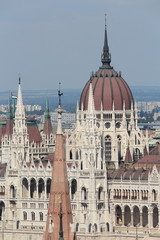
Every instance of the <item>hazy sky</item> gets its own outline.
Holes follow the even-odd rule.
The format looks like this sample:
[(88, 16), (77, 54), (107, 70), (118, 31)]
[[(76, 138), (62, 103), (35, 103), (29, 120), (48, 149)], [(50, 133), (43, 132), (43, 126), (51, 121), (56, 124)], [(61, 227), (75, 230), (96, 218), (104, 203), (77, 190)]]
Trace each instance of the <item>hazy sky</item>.
[(104, 14), (107, 13), (108, 38), (110, 50), (112, 57), (112, 64), (117, 71), (121, 71), (124, 78), (130, 86), (137, 85), (160, 85), (160, 0), (0, 0), (0, 76), (1, 86), (0, 91), (16, 89), (19, 75), (21, 76), (23, 89), (54, 89), (58, 88), (58, 82), (62, 81), (62, 88), (83, 88), (92, 71), (96, 72), (101, 64), (100, 56), (102, 51), (104, 36)]

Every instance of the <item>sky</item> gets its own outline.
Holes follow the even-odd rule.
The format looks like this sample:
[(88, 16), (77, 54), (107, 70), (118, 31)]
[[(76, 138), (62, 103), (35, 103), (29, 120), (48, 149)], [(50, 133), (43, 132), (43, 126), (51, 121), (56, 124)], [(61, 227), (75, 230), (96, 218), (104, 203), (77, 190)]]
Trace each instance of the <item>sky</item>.
[(141, 85), (151, 85), (160, 86), (160, 1), (158, 0), (55, 0), (0, 0), (0, 80), (1, 84), (0, 91), (10, 91), (17, 88), (18, 81), (18, 77), (21, 76), (23, 90), (40, 90), (57, 89), (60, 81), (63, 89), (82, 89), (89, 78), (92, 72), (96, 72), (101, 65), (101, 56), (104, 38), (105, 12), (107, 15), (107, 26), (109, 46), (112, 58), (111, 64), (116, 71), (121, 71), (123, 77), (130, 86)]

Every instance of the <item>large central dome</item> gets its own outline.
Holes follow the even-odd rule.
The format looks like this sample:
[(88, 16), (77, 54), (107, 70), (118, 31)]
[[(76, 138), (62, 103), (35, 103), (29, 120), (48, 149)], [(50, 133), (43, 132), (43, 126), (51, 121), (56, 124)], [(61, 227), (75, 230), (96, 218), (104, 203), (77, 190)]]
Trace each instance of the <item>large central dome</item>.
[(82, 92), (80, 99), (80, 110), (83, 105), (83, 110), (87, 110), (88, 108), (89, 85), (92, 84), (93, 94), (94, 98), (95, 110), (100, 111), (102, 106), (102, 110), (107, 111), (109, 111), (113, 109), (113, 103), (114, 105), (114, 109), (117, 110), (123, 110), (123, 106), (125, 103), (125, 107), (126, 111), (131, 109), (131, 105), (134, 101), (132, 93), (129, 87), (125, 81), (121, 76), (120, 74), (119, 74), (110, 66), (111, 58), (109, 51), (107, 36), (107, 31), (105, 26), (105, 35), (103, 51), (102, 58), (102, 65), (96, 73), (92, 75), (90, 79), (86, 84)]

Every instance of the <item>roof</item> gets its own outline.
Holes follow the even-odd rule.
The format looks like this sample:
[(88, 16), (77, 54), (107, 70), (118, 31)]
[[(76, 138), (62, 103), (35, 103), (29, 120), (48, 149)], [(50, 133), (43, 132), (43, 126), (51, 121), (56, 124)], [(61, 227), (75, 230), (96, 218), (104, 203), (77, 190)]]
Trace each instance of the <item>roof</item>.
[(27, 132), (29, 136), (29, 141), (31, 142), (35, 141), (33, 142), (40, 143), (42, 140), (42, 138), (39, 131), (36, 123), (34, 122), (31, 122), (27, 123)]
[(49, 135), (52, 133), (53, 133), (52, 124), (50, 119), (45, 119), (43, 131), (44, 134)]
[(90, 82), (92, 83), (93, 95), (95, 107), (95, 110), (100, 111), (101, 109), (101, 103), (103, 106), (103, 110), (112, 110), (113, 108), (113, 102), (115, 110), (123, 110), (123, 105), (125, 102), (125, 108), (126, 110), (131, 109), (131, 103), (134, 102), (134, 101), (131, 90), (123, 78), (119, 76), (117, 72), (113, 69), (104, 68), (100, 68), (94, 75), (91, 80), (88, 81), (85, 86), (82, 92), (80, 99), (80, 110), (83, 104), (83, 106), (84, 111), (88, 109), (88, 104), (89, 88)]
[(139, 178), (143, 180), (147, 180), (148, 179), (148, 175), (150, 170), (148, 169), (146, 170), (142, 168), (138, 169), (133, 168), (129, 169), (125, 168), (119, 168), (121, 169), (109, 171), (108, 174), (108, 179), (118, 179), (129, 180), (131, 178), (133, 180), (138, 180)]

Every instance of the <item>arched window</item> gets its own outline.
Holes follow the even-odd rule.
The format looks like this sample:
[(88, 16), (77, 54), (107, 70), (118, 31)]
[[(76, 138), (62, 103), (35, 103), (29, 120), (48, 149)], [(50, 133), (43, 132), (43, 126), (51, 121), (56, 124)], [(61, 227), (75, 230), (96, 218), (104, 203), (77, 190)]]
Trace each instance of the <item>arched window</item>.
[(124, 211), (124, 224), (125, 226), (129, 226), (131, 223), (131, 211), (129, 207), (130, 206), (125, 206)]
[(106, 223), (106, 231), (109, 232), (109, 223)]
[(148, 225), (148, 209), (145, 205), (142, 210), (142, 226), (145, 227)]
[(157, 207), (156, 206), (153, 210), (153, 226), (154, 228), (158, 227), (159, 221), (159, 212)]
[(35, 198), (36, 194), (36, 182), (34, 178), (32, 178), (30, 184), (30, 196), (31, 198)]
[(140, 222), (140, 212), (138, 207), (136, 205), (133, 210), (133, 226), (137, 226)]
[(24, 198), (28, 198), (29, 197), (28, 194), (28, 181), (25, 177), (22, 181), (22, 197)]
[(116, 224), (118, 224), (118, 225), (122, 224), (122, 211), (120, 206), (118, 205), (117, 205), (115, 210)]
[(35, 221), (35, 213), (33, 212), (31, 212), (31, 220), (34, 221)]
[(72, 149), (71, 151), (70, 149), (70, 159), (73, 159)]
[(82, 187), (81, 193), (82, 197), (82, 200), (87, 200), (87, 192), (85, 187)]
[(44, 185), (44, 181), (41, 177), (38, 182), (38, 194), (39, 198), (45, 197), (44, 196), (45, 186)]
[(5, 205), (3, 201), (0, 201), (0, 221), (4, 220), (3, 219), (3, 214), (5, 210)]
[(90, 222), (88, 229), (89, 232), (92, 232), (92, 224)]
[(109, 160), (107, 161), (111, 160), (111, 138), (108, 134), (105, 138), (105, 160)]
[(27, 212), (23, 212), (23, 220), (27, 220)]
[(47, 179), (46, 188), (46, 193), (48, 199), (49, 197), (51, 184), (51, 179), (49, 179), (51, 178)]
[(11, 199), (16, 198), (16, 191), (14, 186), (12, 184), (10, 187), (10, 197), (13, 198)]
[(153, 189), (152, 192), (152, 197), (153, 201), (156, 201), (157, 199), (157, 197), (155, 189)]
[(16, 223), (16, 228), (19, 229), (20, 220), (19, 222), (19, 219)]
[(78, 160), (79, 159), (78, 154), (78, 149), (76, 152), (76, 160)]
[(75, 195), (77, 191), (77, 183), (76, 179), (73, 179), (71, 182), (71, 198), (74, 199), (75, 199)]
[(43, 213), (41, 212), (39, 213), (40, 221), (43, 221)]
[(97, 224), (94, 224), (93, 228), (93, 232), (97, 232)]
[(103, 200), (103, 189), (104, 188), (100, 187), (98, 189), (98, 200)]

